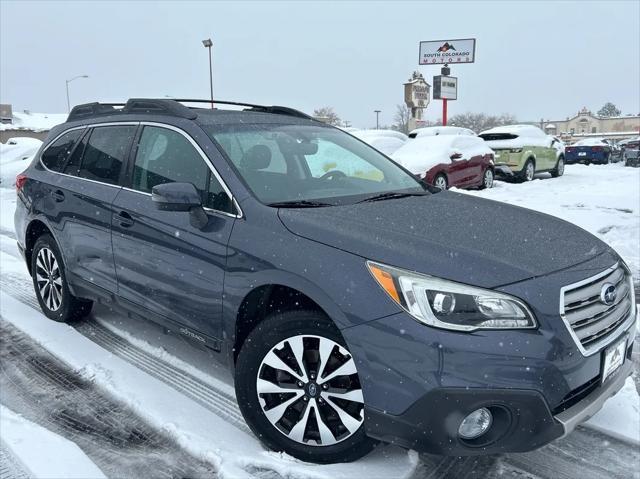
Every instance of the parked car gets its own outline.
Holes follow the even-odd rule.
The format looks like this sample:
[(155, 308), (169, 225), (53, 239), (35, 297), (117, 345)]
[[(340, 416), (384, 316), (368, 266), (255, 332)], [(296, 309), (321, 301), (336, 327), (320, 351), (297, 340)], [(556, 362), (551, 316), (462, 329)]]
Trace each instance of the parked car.
[(556, 147), (559, 140), (546, 134), (540, 129), (531, 125), (513, 125), (496, 127), (480, 133), (479, 137), (485, 140), (487, 145), (495, 152), (495, 170), (497, 178), (514, 179), (521, 181), (531, 181), (537, 172), (550, 172), (553, 177), (561, 176), (564, 172), (565, 159), (564, 154), (558, 154)]
[(380, 130), (369, 129), (365, 130), (357, 130), (350, 132), (350, 133), (378, 150), (388, 156), (390, 156), (406, 142), (408, 137), (401, 132), (393, 130)]
[(640, 166), (640, 137), (635, 138), (626, 140), (620, 143), (622, 154), (622, 158), (625, 166), (637, 167)]
[(494, 179), (494, 169), (493, 152), (478, 136), (454, 135), (441, 135), (437, 136), (425, 136), (409, 141), (392, 155), (393, 159), (415, 175), (442, 189), (446, 189), (450, 187), (469, 188), (492, 188)]
[(584, 163), (585, 164), (610, 164), (612, 148), (607, 142), (600, 138), (587, 138), (578, 141), (571, 145), (565, 148), (565, 160), (566, 164)]
[(614, 163), (616, 163), (620, 161), (622, 161), (622, 148), (619, 144), (619, 143), (613, 141), (603, 140), (605, 141), (610, 145), (611, 149), (611, 154), (610, 161)]
[(72, 322), (87, 316), (98, 302), (141, 320), (152, 320), (217, 356), (232, 372), (238, 405), (255, 436), (268, 447), (308, 462), (352, 461), (370, 451), (380, 439), (420, 451), (457, 456), (529, 451), (565, 435), (600, 409), (632, 373), (636, 318), (632, 276), (622, 259), (607, 244), (573, 224), (532, 210), (430, 187), (393, 161), (352, 136), (287, 107), (248, 105), (240, 112), (212, 108), (188, 108), (176, 100), (132, 99), (119, 108), (95, 103), (74, 107), (65, 123), (54, 128), (28, 169), (17, 177), (16, 238), (32, 278), (36, 296), (44, 314), (55, 321)]
[(410, 132), (408, 136), (411, 139), (426, 136), (451, 135), (463, 135), (476, 136), (475, 132), (469, 129), (460, 127), (452, 126), (436, 126), (432, 127), (427, 127), (415, 129)]

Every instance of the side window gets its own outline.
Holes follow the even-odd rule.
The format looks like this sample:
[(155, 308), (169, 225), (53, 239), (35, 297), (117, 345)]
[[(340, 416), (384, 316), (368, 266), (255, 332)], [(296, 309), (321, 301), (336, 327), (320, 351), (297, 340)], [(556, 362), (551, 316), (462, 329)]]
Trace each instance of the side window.
[(73, 147), (84, 131), (83, 129), (76, 129), (68, 132), (64, 134), (54, 142), (42, 153), (41, 160), (45, 167), (56, 172), (61, 172), (67, 159), (73, 150)]
[(161, 127), (145, 126), (139, 142), (134, 167), (132, 188), (144, 192), (150, 193), (153, 187), (160, 184), (175, 182), (184, 182), (193, 184), (200, 193), (204, 206), (219, 210), (228, 212), (232, 211), (230, 199), (199, 153), (189, 141), (181, 134), (175, 131)]
[(316, 153), (312, 155), (305, 155), (306, 162), (313, 177), (318, 178), (327, 173), (334, 170), (340, 170), (348, 177), (370, 180), (381, 182), (384, 178), (384, 173), (373, 165), (350, 151), (343, 148), (335, 143), (320, 139), (317, 140), (318, 149)]
[(87, 133), (76, 147), (66, 163), (64, 168), (63, 173), (74, 176), (78, 176), (82, 157), (88, 141), (89, 135)]
[(116, 126), (97, 127), (93, 129), (86, 145), (78, 173), (79, 177), (103, 182), (111, 184), (117, 184), (119, 179), (123, 163), (137, 126), (123, 125)]
[(265, 168), (260, 169), (260, 171), (267, 172), (285, 174), (287, 173), (287, 163), (275, 138), (276, 133), (266, 131), (258, 133), (249, 133), (239, 136), (227, 133), (216, 135), (216, 140), (219, 141), (222, 147), (236, 167), (240, 169), (244, 169), (244, 154), (256, 145), (264, 145), (270, 150), (271, 154), (269, 165)]

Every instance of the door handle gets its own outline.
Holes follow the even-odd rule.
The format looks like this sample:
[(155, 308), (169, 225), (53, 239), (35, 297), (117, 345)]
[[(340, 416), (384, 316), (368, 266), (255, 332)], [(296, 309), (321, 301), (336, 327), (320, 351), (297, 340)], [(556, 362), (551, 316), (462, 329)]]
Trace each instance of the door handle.
[(63, 192), (59, 189), (51, 192), (51, 196), (53, 197), (56, 202), (60, 202), (64, 201), (65, 197)]
[(116, 216), (117, 221), (119, 222), (120, 226), (125, 227), (129, 227), (133, 225), (134, 221), (130, 214), (125, 211), (120, 211)]

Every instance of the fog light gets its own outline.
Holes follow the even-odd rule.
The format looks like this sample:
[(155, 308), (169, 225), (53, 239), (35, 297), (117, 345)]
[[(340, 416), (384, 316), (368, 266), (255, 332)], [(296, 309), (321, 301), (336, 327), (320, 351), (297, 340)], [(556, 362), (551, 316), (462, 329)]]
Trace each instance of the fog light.
[(476, 439), (488, 431), (492, 424), (493, 419), (490, 411), (486, 408), (481, 408), (467, 415), (459, 426), (458, 434), (461, 438), (469, 440)]

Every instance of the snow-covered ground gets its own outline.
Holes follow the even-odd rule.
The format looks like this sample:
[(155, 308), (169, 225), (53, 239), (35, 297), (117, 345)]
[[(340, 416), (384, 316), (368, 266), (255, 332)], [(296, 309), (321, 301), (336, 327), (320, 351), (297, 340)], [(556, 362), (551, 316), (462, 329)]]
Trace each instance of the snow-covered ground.
[[(66, 121), (68, 114), (55, 114), (28, 112), (13, 112), (13, 123), (9, 124), (0, 124), (0, 130), (12, 130), (27, 129), (37, 131), (44, 131), (49, 130), (55, 126)], [(19, 132), (17, 132), (16, 136), (19, 136)]]
[(16, 176), (27, 168), (31, 160), (42, 144), (43, 142), (37, 139), (19, 136), (10, 138), (5, 145), (0, 142), (0, 187), (10, 187), (14, 185)]
[(32, 478), (101, 479), (106, 477), (102, 472), (80, 449), (77, 445), (26, 419), (0, 404), (0, 415), (1, 431), (0, 444), (14, 475), (22, 474)]
[[(286, 456), (266, 451), (242, 423), (229, 380), (208, 363), (173, 353), (170, 349), (171, 336), (152, 345), (145, 332), (146, 325), (140, 325), (98, 307), (94, 323), (138, 350), (136, 358), (129, 350), (118, 353), (108, 347), (108, 341), (100, 342), (98, 333), (49, 321), (35, 307), (30, 278), (16, 248), (13, 233), (14, 189), (3, 183), (0, 187), (0, 317), (13, 325), (69, 366), (83, 378), (92, 382), (132, 410), (137, 415), (166, 434), (197, 459), (213, 464), (221, 477), (345, 478), (411, 478), (420, 467), (418, 454), (390, 446), (382, 447), (357, 463), (323, 466), (306, 464)], [(575, 223), (596, 235), (615, 248), (632, 268), (636, 282), (640, 280), (640, 169), (625, 168), (620, 165), (592, 166), (568, 166), (564, 177), (557, 179), (547, 179), (547, 174), (527, 184), (511, 184), (500, 182), (491, 190), (464, 192), (539, 210)], [(629, 379), (621, 393), (608, 401), (603, 410), (586, 424), (608, 435), (640, 445), (639, 397), (634, 379)], [(9, 419), (24, 431), (32, 431), (3, 408), (1, 433), (6, 448), (5, 425)], [(148, 365), (154, 361), (166, 368)]]

